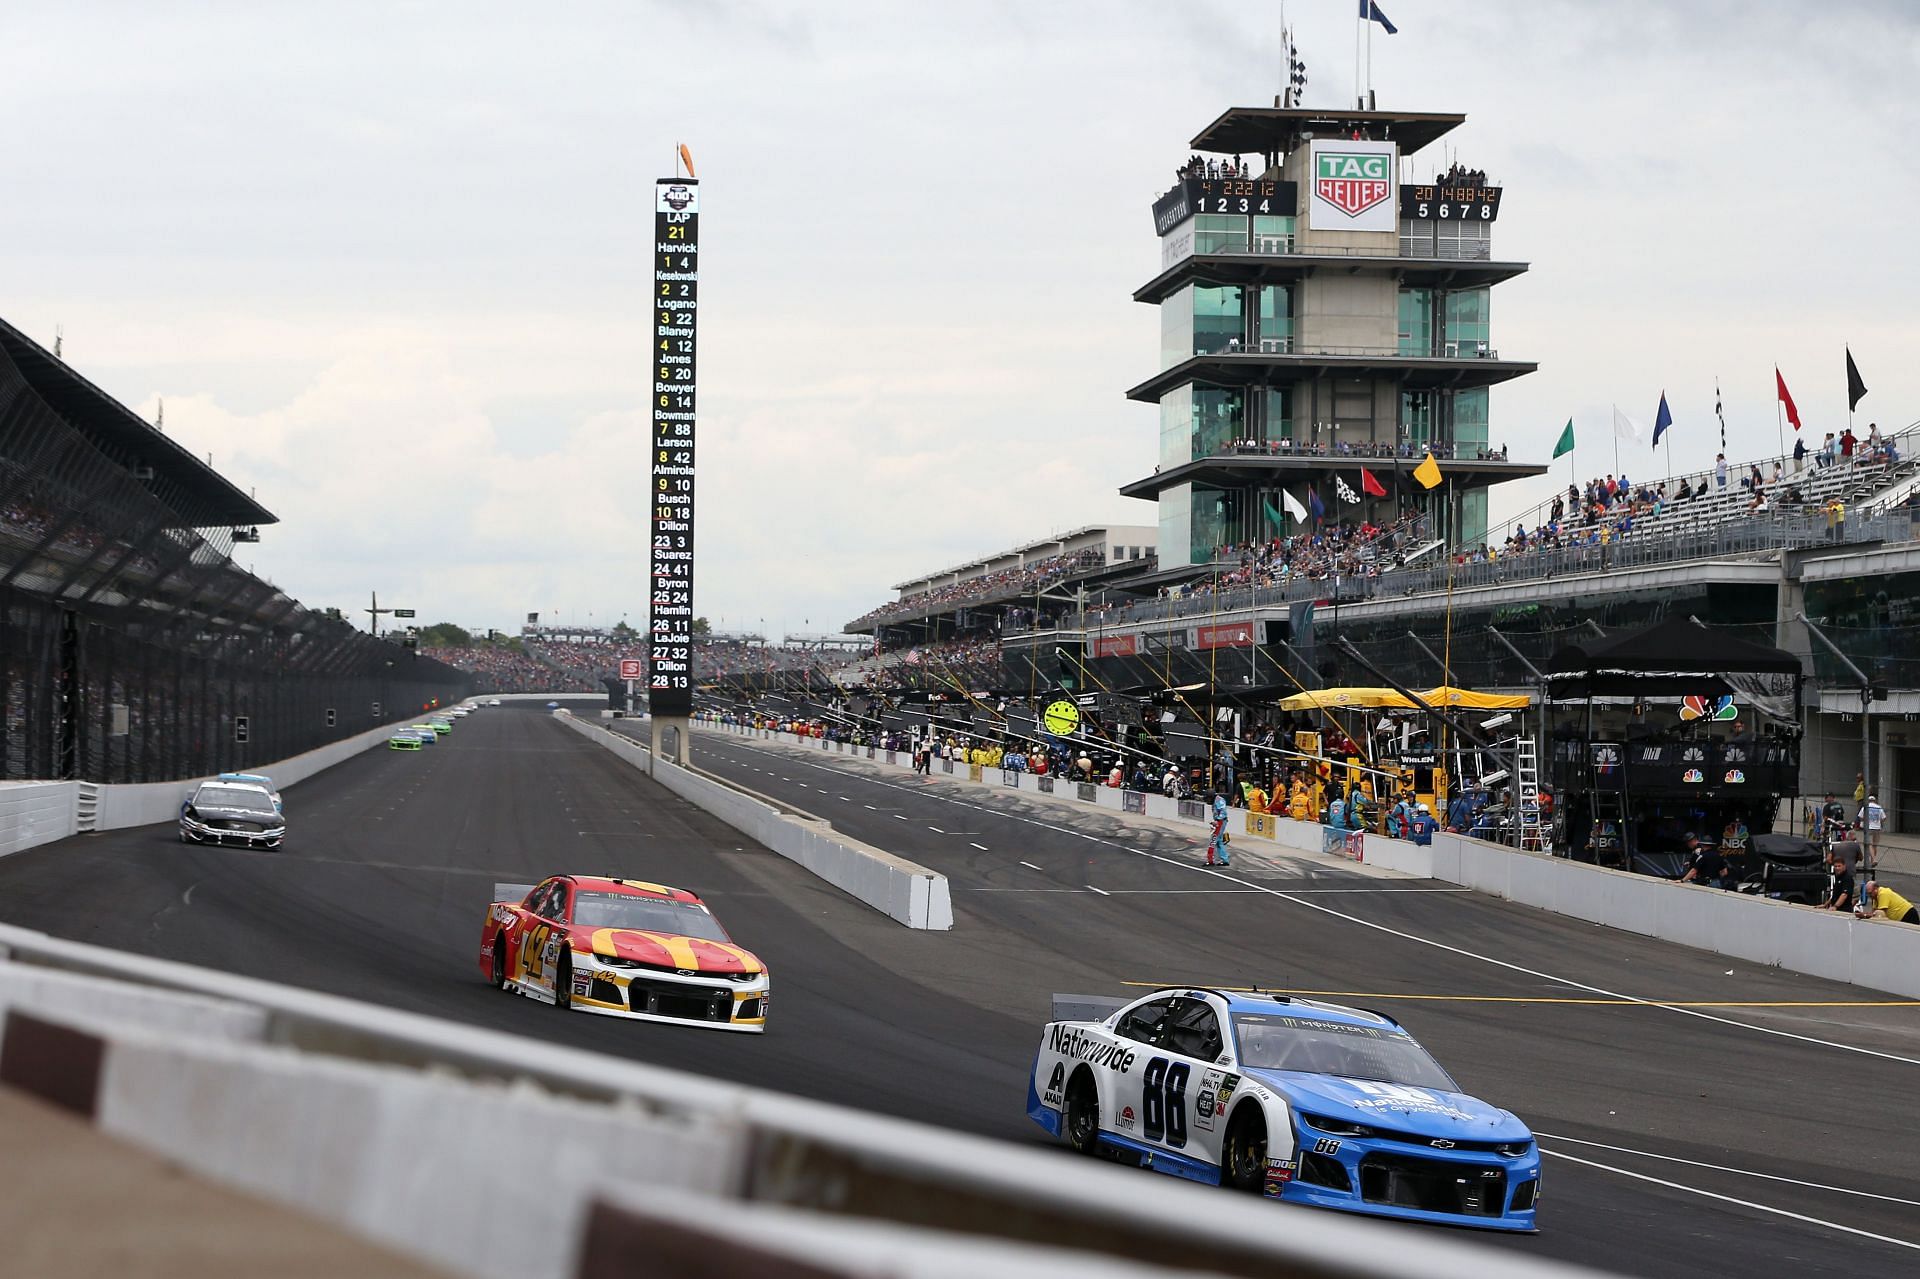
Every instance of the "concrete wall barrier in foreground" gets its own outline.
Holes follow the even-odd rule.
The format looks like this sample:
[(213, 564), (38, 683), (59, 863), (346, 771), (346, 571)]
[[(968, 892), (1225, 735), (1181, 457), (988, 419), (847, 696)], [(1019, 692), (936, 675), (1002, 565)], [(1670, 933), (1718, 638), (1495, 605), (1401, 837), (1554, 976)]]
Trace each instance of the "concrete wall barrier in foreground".
[(836, 832), (828, 822), (791, 816), (745, 792), (662, 759), (656, 761), (639, 742), (563, 712), (556, 716), (561, 722), (649, 774), (665, 788), (841, 890), (912, 929), (948, 930), (954, 925), (947, 877)]

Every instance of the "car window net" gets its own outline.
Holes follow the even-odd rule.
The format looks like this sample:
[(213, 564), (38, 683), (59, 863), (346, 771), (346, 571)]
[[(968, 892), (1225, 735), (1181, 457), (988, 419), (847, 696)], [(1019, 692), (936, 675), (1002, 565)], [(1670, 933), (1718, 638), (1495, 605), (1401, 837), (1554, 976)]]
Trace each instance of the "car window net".
[(716, 941), (729, 941), (728, 936), (715, 919), (701, 906), (691, 903), (618, 894), (585, 892), (576, 894), (573, 921), (576, 925), (595, 928), (615, 928), (658, 932)]
[(1459, 1086), (1409, 1035), (1393, 1029), (1285, 1016), (1238, 1014), (1233, 1019), (1238, 1045), (1238, 1061), (1243, 1068), (1284, 1070), (1378, 1081), (1457, 1092)]

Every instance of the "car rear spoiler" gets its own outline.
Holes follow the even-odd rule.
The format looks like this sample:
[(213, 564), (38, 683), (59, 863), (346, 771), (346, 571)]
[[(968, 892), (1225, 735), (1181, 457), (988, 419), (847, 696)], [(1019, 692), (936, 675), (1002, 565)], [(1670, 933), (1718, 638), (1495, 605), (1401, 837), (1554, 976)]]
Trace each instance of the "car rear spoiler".
[(493, 901), (498, 902), (520, 903), (535, 886), (529, 883), (522, 884), (508, 883), (495, 883), (493, 887)]
[(1132, 999), (1104, 996), (1054, 993), (1052, 997), (1052, 1010), (1050, 1020), (1058, 1022), (1101, 1022), (1132, 1001)]

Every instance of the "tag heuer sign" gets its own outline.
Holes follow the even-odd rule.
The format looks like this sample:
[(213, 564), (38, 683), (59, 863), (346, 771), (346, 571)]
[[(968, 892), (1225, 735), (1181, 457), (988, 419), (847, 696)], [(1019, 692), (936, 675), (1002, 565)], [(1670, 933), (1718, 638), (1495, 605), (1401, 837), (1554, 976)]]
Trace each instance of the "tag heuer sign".
[(1397, 153), (1393, 142), (1316, 140), (1311, 144), (1312, 194), (1311, 229), (1386, 231), (1397, 230), (1397, 209), (1394, 200)]

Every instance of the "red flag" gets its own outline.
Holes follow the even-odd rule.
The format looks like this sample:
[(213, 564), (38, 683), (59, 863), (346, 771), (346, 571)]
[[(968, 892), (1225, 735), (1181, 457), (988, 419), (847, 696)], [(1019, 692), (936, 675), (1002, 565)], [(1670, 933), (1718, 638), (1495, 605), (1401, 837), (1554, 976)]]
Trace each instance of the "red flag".
[(1784, 407), (1786, 418), (1794, 427), (1797, 432), (1803, 428), (1795, 405), (1782, 375), (1776, 365), (1777, 398)]
[(1387, 492), (1382, 484), (1370, 471), (1363, 467), (1361, 471), (1363, 493), (1377, 497), (1387, 497)]

